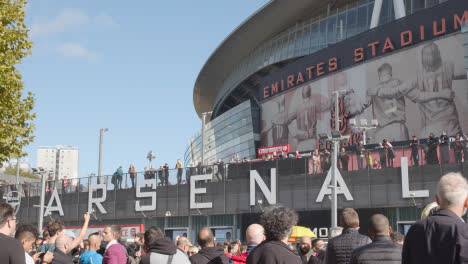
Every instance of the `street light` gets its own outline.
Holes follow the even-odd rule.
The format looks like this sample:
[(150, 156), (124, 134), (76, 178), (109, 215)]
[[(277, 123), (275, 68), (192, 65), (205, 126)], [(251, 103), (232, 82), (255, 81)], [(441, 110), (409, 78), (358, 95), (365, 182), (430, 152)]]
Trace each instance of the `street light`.
[(100, 182), (101, 177), (102, 159), (102, 145), (103, 133), (109, 131), (109, 129), (107, 128), (101, 128), (100, 130), (99, 147), (99, 155), (98, 172), (98, 185)]
[(360, 121), (360, 125), (357, 125), (356, 119), (350, 119), (349, 122), (350, 125), (356, 129), (361, 130), (362, 130), (363, 134), (363, 142), (365, 146), (367, 142), (367, 130), (374, 129), (376, 129), (378, 125), (378, 120), (374, 119), (371, 120), (371, 124), (369, 125), (368, 126), (368, 121), (365, 119), (361, 119)]
[(50, 173), (54, 171), (52, 170), (45, 170), (44, 168), (40, 167), (36, 168), (32, 168), (33, 174), (35, 174), (40, 175), (41, 179), (41, 188), (40, 203), (39, 208), (40, 206), (40, 211), (38, 217), (38, 230), (42, 231), (43, 223), (44, 208), (45, 198), (45, 179), (44, 175), (47, 173)]

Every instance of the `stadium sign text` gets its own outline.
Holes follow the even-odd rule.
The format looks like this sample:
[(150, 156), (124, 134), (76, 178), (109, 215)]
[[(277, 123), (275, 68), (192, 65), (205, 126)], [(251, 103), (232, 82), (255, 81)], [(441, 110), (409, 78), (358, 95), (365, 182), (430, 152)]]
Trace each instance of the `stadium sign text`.
[[(277, 178), (276, 169), (272, 168), (270, 172), (270, 186), (267, 185), (262, 177), (256, 170), (250, 170), (249, 201), (251, 207), (257, 205), (256, 194), (256, 184), (269, 204), (277, 204), (278, 191), (277, 186)], [(140, 200), (135, 200), (135, 211), (152, 211), (156, 210), (156, 200), (157, 184), (155, 179), (142, 180), (137, 182), (136, 191), (136, 198), (142, 198), (151, 199), (151, 203), (146, 205), (142, 205)], [(212, 174), (194, 175), (190, 178), (190, 209), (196, 209), (213, 208), (212, 201), (196, 202), (196, 196), (207, 193), (206, 188), (200, 187), (197, 188), (197, 182), (204, 182), (212, 180)], [(88, 202), (88, 211), (93, 211), (95, 207), (102, 214), (108, 214), (103, 205), (107, 198), (106, 184), (89, 185)], [(401, 157), (401, 176), (402, 198), (406, 198), (411, 199), (416, 198), (429, 197), (429, 190), (409, 190), (408, 167), (408, 161), (406, 157)], [(45, 216), (49, 215), (53, 212), (58, 212), (59, 216), (64, 216), (62, 205), (56, 188), (54, 189), (46, 209)], [(331, 194), (330, 188), (331, 178), (329, 174), (323, 182), (321, 190), (317, 195), (316, 203), (322, 203), (324, 196)], [(337, 180), (339, 185), (338, 190), (338, 194), (342, 194), (348, 200), (354, 200), (343, 178), (338, 173)], [(142, 188), (147, 185), (151, 186), (151, 191), (142, 191)], [(101, 194), (101, 196), (96, 198), (97, 194)]]

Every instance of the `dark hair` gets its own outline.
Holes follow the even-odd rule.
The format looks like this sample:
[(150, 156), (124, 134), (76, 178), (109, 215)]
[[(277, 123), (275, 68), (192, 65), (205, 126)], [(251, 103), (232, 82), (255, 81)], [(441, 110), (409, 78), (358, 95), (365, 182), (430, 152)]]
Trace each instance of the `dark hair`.
[(292, 231), (292, 227), (296, 225), (298, 221), (298, 216), (296, 212), (291, 209), (278, 206), (271, 206), (266, 208), (264, 212), (260, 217), (260, 223), (264, 228), (266, 240), (270, 241), (275, 240), (277, 241), (289, 236)]
[(213, 243), (214, 239), (214, 235), (210, 227), (204, 227), (199, 231), (197, 239), (197, 243), (203, 248), (207, 247), (208, 246)]
[[(432, 42), (427, 44), (421, 49), (421, 61), (423, 68), (427, 71), (434, 71), (442, 66), (442, 61), (440, 51), (438, 47), (435, 43)], [(428, 59), (424, 57), (424, 51), (429, 48), (433, 57), (433, 63), (432, 65), (428, 65), (428, 61), (425, 60)]]
[(389, 75), (392, 75), (392, 67), (389, 63), (385, 63), (381, 65), (378, 69), (378, 71), (377, 69), (379, 75), (380, 75), (382, 71), (387, 71), (391, 74)]
[(158, 227), (152, 226), (154, 227), (150, 227), (144, 234), (145, 245), (149, 248), (150, 248), (155, 245), (157, 241), (163, 238), (164, 238), (164, 234), (160, 228)]
[(1, 205), (0, 203), (0, 227), (3, 227), (6, 223), (9, 220), (13, 218), (14, 218), (15, 213), (13, 208), (10, 204), (6, 203), (2, 203)]
[(404, 235), (399, 232), (392, 232), (390, 235), (391, 238), (394, 243), (401, 242), (405, 241), (404, 240)]
[(52, 237), (56, 235), (56, 234), (64, 229), (64, 224), (62, 221), (58, 220), (50, 220), (48, 224), (47, 229), (49, 233), (49, 236)]
[(30, 224), (21, 224), (17, 229), (15, 234), (15, 238), (20, 241), (26, 238), (32, 239), (32, 238), (36, 239), (39, 235), (37, 228)]
[(43, 238), (45, 239), (49, 237), (50, 237), (49, 232), (47, 229), (45, 229), (42, 234)]
[(312, 246), (314, 249), (319, 241), (324, 241), (321, 239), (317, 238), (313, 240), (312, 241)]
[(135, 243), (131, 243), (133, 244), (129, 244), (126, 249), (128, 255), (134, 258), (136, 257), (136, 254), (139, 250), (140, 252), (140, 245), (139, 245)]
[(355, 228), (359, 226), (359, 217), (356, 211), (352, 208), (345, 208), (342, 212), (340, 216), (340, 221), (341, 227), (346, 228)]

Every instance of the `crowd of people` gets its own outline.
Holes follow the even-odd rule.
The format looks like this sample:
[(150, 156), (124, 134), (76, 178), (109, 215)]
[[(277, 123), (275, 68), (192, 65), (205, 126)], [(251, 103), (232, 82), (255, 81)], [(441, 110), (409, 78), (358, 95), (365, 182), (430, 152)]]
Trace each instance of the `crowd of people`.
[(266, 208), (257, 223), (252, 224), (246, 229), (245, 242), (217, 242), (211, 227), (204, 227), (198, 232), (196, 244), (192, 245), (186, 237), (177, 237), (174, 241), (166, 236), (159, 227), (148, 227), (144, 233), (137, 234), (132, 241), (121, 241), (121, 227), (117, 225), (108, 225), (100, 232), (90, 234), (86, 237), (90, 217), (88, 212), (84, 214), (84, 223), (77, 237), (70, 237), (65, 231), (64, 223), (59, 220), (51, 220), (40, 238), (37, 228), (29, 224), (16, 224), (21, 220), (16, 218), (13, 208), (7, 203), (0, 204), (0, 264), (70, 264), (74, 263), (93, 264), (156, 264), (160, 263), (225, 264), (252, 264), (263, 263), (267, 264), (284, 263), (292, 264), (321, 263), (327, 264), (394, 263), (412, 264), (417, 263), (468, 263), (468, 240), (467, 225), (462, 218), (466, 213), (468, 206), (468, 181), (459, 173), (448, 173), (440, 179), (435, 199), (438, 205), (424, 215), (423, 219), (412, 225), (405, 236), (392, 230), (388, 218), (381, 214), (375, 214), (369, 219), (368, 236), (358, 233), (361, 220), (353, 208), (344, 208), (340, 215), (340, 229), (335, 228), (327, 242), (321, 239), (312, 239), (306, 236), (301, 238), (297, 249), (288, 242), (294, 226), (300, 221), (298, 215), (294, 210), (279, 206), (271, 206)]

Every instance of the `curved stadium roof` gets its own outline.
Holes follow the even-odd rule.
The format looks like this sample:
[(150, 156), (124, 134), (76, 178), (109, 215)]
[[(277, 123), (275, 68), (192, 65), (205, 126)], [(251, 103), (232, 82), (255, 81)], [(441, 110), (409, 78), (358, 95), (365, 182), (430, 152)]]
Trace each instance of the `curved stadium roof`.
[(278, 33), (286, 29), (292, 24), (317, 12), (318, 8), (328, 4), (328, 1), (320, 0), (272, 0), (265, 5), (249, 17), (230, 34), (226, 38), (215, 50), (210, 56), (202, 68), (195, 82), (193, 94), (194, 107), (200, 118), (203, 112), (212, 111), (218, 93), (219, 93), (224, 81), (229, 75), (241, 62), (251, 52), (262, 43)]

